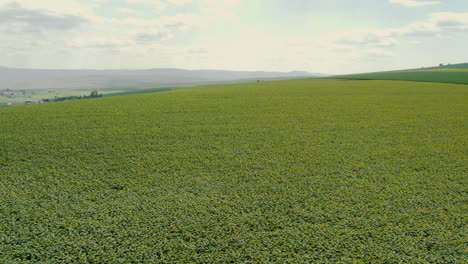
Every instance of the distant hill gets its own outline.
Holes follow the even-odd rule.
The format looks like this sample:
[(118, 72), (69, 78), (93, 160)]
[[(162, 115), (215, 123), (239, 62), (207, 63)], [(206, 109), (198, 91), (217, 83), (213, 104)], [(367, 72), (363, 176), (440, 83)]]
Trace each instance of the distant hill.
[(286, 72), (242, 71), (204, 70), (162, 69), (132, 70), (57, 70), (23, 69), (0, 67), (0, 89), (48, 89), (71, 88), (103, 87), (125, 85), (138, 85), (153, 84), (157, 85), (196, 84), (244, 80), (293, 78), (302, 77), (316, 77), (324, 75), (300, 71)]
[(458, 64), (448, 64), (440, 66), (428, 67), (424, 69), (468, 69), (468, 63), (462, 63)]
[(344, 75), (331, 76), (330, 78), (337, 79), (362, 80), (397, 80), (408, 81), (431, 82), (462, 84), (468, 84), (468, 63), (464, 63), (460, 64), (455, 64), (424, 68), (407, 70), (380, 72), (367, 73)]

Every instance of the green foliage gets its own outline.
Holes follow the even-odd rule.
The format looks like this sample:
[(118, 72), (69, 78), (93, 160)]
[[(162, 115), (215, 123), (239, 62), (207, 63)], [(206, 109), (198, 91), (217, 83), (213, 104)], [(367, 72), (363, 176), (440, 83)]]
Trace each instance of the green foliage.
[(102, 97), (102, 94), (99, 94), (97, 90), (92, 90), (94, 91), (91, 91), (89, 96), (85, 96), (85, 98), (93, 98)]
[(104, 96), (101, 94), (96, 90), (92, 90), (89, 95), (77, 96), (70, 95), (72, 96), (55, 97), (54, 99), (43, 99), (44, 102), (58, 102), (72, 100), (88, 99), (93, 98), (98, 98)]
[(104, 98), (97, 100), (80, 100), (0, 109), (0, 263), (433, 263), (462, 263), (466, 262), (467, 185), (466, 144), (467, 87), (462, 85), (404, 82), (368, 81), (296, 80), (148, 94)]
[(432, 82), (448, 83), (461, 84), (468, 84), (468, 71), (462, 69), (458, 71), (454, 70), (450, 71), (430, 70), (422, 70), (418, 71), (414, 70), (410, 71), (403, 71), (383, 72), (369, 73), (357, 74), (334, 76), (329, 78), (340, 79), (363, 80), (398, 80), (409, 81)]

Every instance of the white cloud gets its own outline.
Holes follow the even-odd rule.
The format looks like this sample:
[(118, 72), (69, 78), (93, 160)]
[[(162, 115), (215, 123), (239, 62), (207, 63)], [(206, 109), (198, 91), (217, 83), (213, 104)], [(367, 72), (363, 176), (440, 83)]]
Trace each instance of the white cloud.
[(420, 21), (395, 30), (394, 31), (395, 33), (406, 36), (420, 37), (422, 36), (431, 37), (435, 36), (437, 37), (446, 36), (454, 33), (468, 31), (468, 13), (439, 12), (441, 13), (432, 13), (430, 19), (426, 21)]
[(347, 46), (357, 46), (363, 48), (390, 48), (398, 45), (403, 37), (411, 37), (415, 38), (428, 37), (440, 37), (447, 36), (461, 32), (468, 31), (468, 13), (440, 12), (442, 13), (434, 13), (430, 15), (429, 19), (420, 21), (397, 28), (387, 28), (379, 29), (373, 28), (355, 29), (346, 31), (330, 33), (328, 37), (328, 41), (336, 45)]
[(398, 4), (409, 7), (417, 7), (424, 6), (437, 5), (441, 3), (440, 1), (426, 1), (408, 0), (389, 0), (390, 2), (391, 3)]
[(214, 17), (215, 20), (224, 20), (235, 21), (239, 19), (235, 11), (240, 4), (240, 0), (199, 0), (195, 1), (200, 5), (200, 9), (201, 9), (203, 13)]
[(42, 30), (67, 30), (75, 28), (88, 21), (84, 18), (76, 15), (65, 15), (34, 9), (27, 9), (22, 7), (18, 4), (12, 4), (0, 9), (0, 28), (5, 28), (9, 31), (22, 32), (28, 32)]
[(461, 13), (443, 12), (439, 12), (441, 13), (436, 13), (432, 14), (431, 20), (438, 26), (443, 28), (446, 27), (459, 27), (466, 28), (468, 25), (468, 13)]
[(93, 5), (88, 4), (84, 4), (78, 0), (59, 0), (61, 1), (53, 0), (0, 0), (0, 7), (10, 5), (18, 5), (26, 9), (37, 10), (45, 11), (54, 13), (59, 14), (75, 15), (83, 17), (89, 17), (94, 16), (93, 9)]
[(132, 3), (140, 3), (148, 5), (157, 6), (164, 6), (171, 5), (182, 6), (190, 3), (194, 1), (195, 0), (127, 0), (127, 2)]
[(338, 44), (347, 45), (355, 45), (359, 46), (363, 48), (376, 47), (392, 47), (398, 44), (398, 41), (391, 32), (379, 29), (356, 29), (343, 32), (338, 32), (330, 35), (334, 43)]
[[(23, 52), (28, 50), (32, 54), (45, 47), (38, 42), (35, 47), (23, 44), (39, 39), (45, 40), (49, 43), (57, 43), (57, 45), (49, 45), (50, 50), (58, 47), (74, 49), (78, 47), (88, 49), (93, 48), (102, 49), (106, 47), (110, 49), (129, 49), (138, 50), (145, 49), (158, 43), (169, 40), (184, 32), (197, 28), (203, 28), (215, 22), (225, 21), (232, 18), (233, 6), (239, 1), (235, 0), (220, 1), (202, 0), (197, 1), (191, 0), (127, 0), (131, 2), (137, 2), (149, 4), (153, 6), (182, 5), (197, 3), (203, 13), (181, 13), (173, 15), (163, 15), (153, 19), (134, 18), (130, 17), (123, 19), (108, 18), (97, 16), (93, 11), (94, 6), (110, 1), (108, 0), (98, 0), (86, 5), (76, 0), (38, 0), (0, 0), (0, 42), (3, 42), (2, 53), (8, 53), (10, 47), (20, 47)], [(54, 30), (67, 30), (76, 28), (75, 33), (54, 33)], [(134, 9), (122, 8), (118, 12), (132, 13)], [(217, 10), (215, 14), (206, 13), (210, 7), (210, 11)], [(231, 16), (227, 16), (225, 12), (231, 12)], [(14, 39), (12, 33), (17, 35)]]
[[(395, 58), (400, 46), (406, 43), (426, 43), (430, 40), (445, 37), (459, 38), (461, 32), (468, 32), (468, 13), (443, 12), (434, 13), (425, 19), (399, 27), (350, 29), (321, 35), (306, 32), (306, 25), (301, 33), (278, 33), (254, 23), (247, 26), (241, 25), (238, 12), (241, 0), (126, 0), (126, 5), (114, 5), (112, 0), (16, 0), (0, 0), (0, 58), (2, 64), (18, 66), (20, 62), (26, 67), (79, 67), (110, 68), (143, 68), (166, 67), (266, 70), (315, 70), (333, 73), (338, 65), (351, 65), (357, 62), (361, 63), (382, 61), (386, 62)], [(121, 14), (128, 14), (122, 19), (99, 16), (94, 11), (107, 6)], [(416, 7), (437, 1), (392, 1), (396, 3), (411, 3)], [(17, 3), (18, 16), (6, 12), (14, 7), (11, 3)], [(155, 16), (145, 18), (148, 13)]]
[(135, 9), (127, 8), (117, 8), (116, 10), (122, 14), (131, 15), (137, 14), (138, 13)]
[(165, 0), (169, 3), (174, 4), (179, 6), (187, 4), (192, 2), (194, 0)]
[(166, 2), (158, 0), (126, 0), (130, 3), (135, 3), (147, 5), (152, 7), (154, 10), (159, 12), (160, 11), (161, 11), (168, 7), (167, 6)]
[[(347, 64), (350, 61), (359, 61), (362, 63), (366, 61), (382, 61), (389, 60), (396, 57), (396, 51), (399, 46), (405, 43), (412, 45), (426, 42), (429, 40), (461, 36), (459, 33), (468, 32), (468, 13), (442, 12), (444, 13), (432, 13), (428, 19), (419, 21), (397, 28), (365, 28), (334, 32), (322, 37), (315, 37), (292, 40), (290, 43), (295, 43), (293, 48), (304, 52), (304, 54), (315, 54), (313, 58), (316, 61), (333, 61), (337, 63)], [(292, 50), (291, 46), (284, 50)], [(298, 61), (304, 60), (297, 56)], [(292, 59), (293, 55), (287, 55)]]

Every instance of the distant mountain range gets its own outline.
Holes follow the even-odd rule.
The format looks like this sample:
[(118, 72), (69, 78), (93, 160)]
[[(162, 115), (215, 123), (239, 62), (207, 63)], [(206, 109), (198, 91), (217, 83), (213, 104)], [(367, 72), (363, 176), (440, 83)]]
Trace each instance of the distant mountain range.
[(5, 89), (62, 89), (83, 88), (142, 85), (178, 85), (201, 84), (234, 81), (264, 79), (299, 78), (300, 77), (321, 77), (327, 75), (302, 71), (282, 72), (244, 71), (208, 70), (193, 70), (173, 69), (169, 68), (163, 69), (131, 70), (55, 70), (33, 69), (24, 69), (0, 67), (0, 90)]

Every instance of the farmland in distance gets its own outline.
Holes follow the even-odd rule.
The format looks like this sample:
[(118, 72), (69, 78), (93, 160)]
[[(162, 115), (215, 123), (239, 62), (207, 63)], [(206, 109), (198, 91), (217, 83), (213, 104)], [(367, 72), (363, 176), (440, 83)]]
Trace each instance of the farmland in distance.
[(281, 262), (286, 263), (463, 263), (466, 259), (467, 186), (466, 137), (467, 89), (466, 85), (392, 81), (290, 80), (113, 97), (4, 108), (0, 108), (0, 262), (5, 263), (227, 263)]

